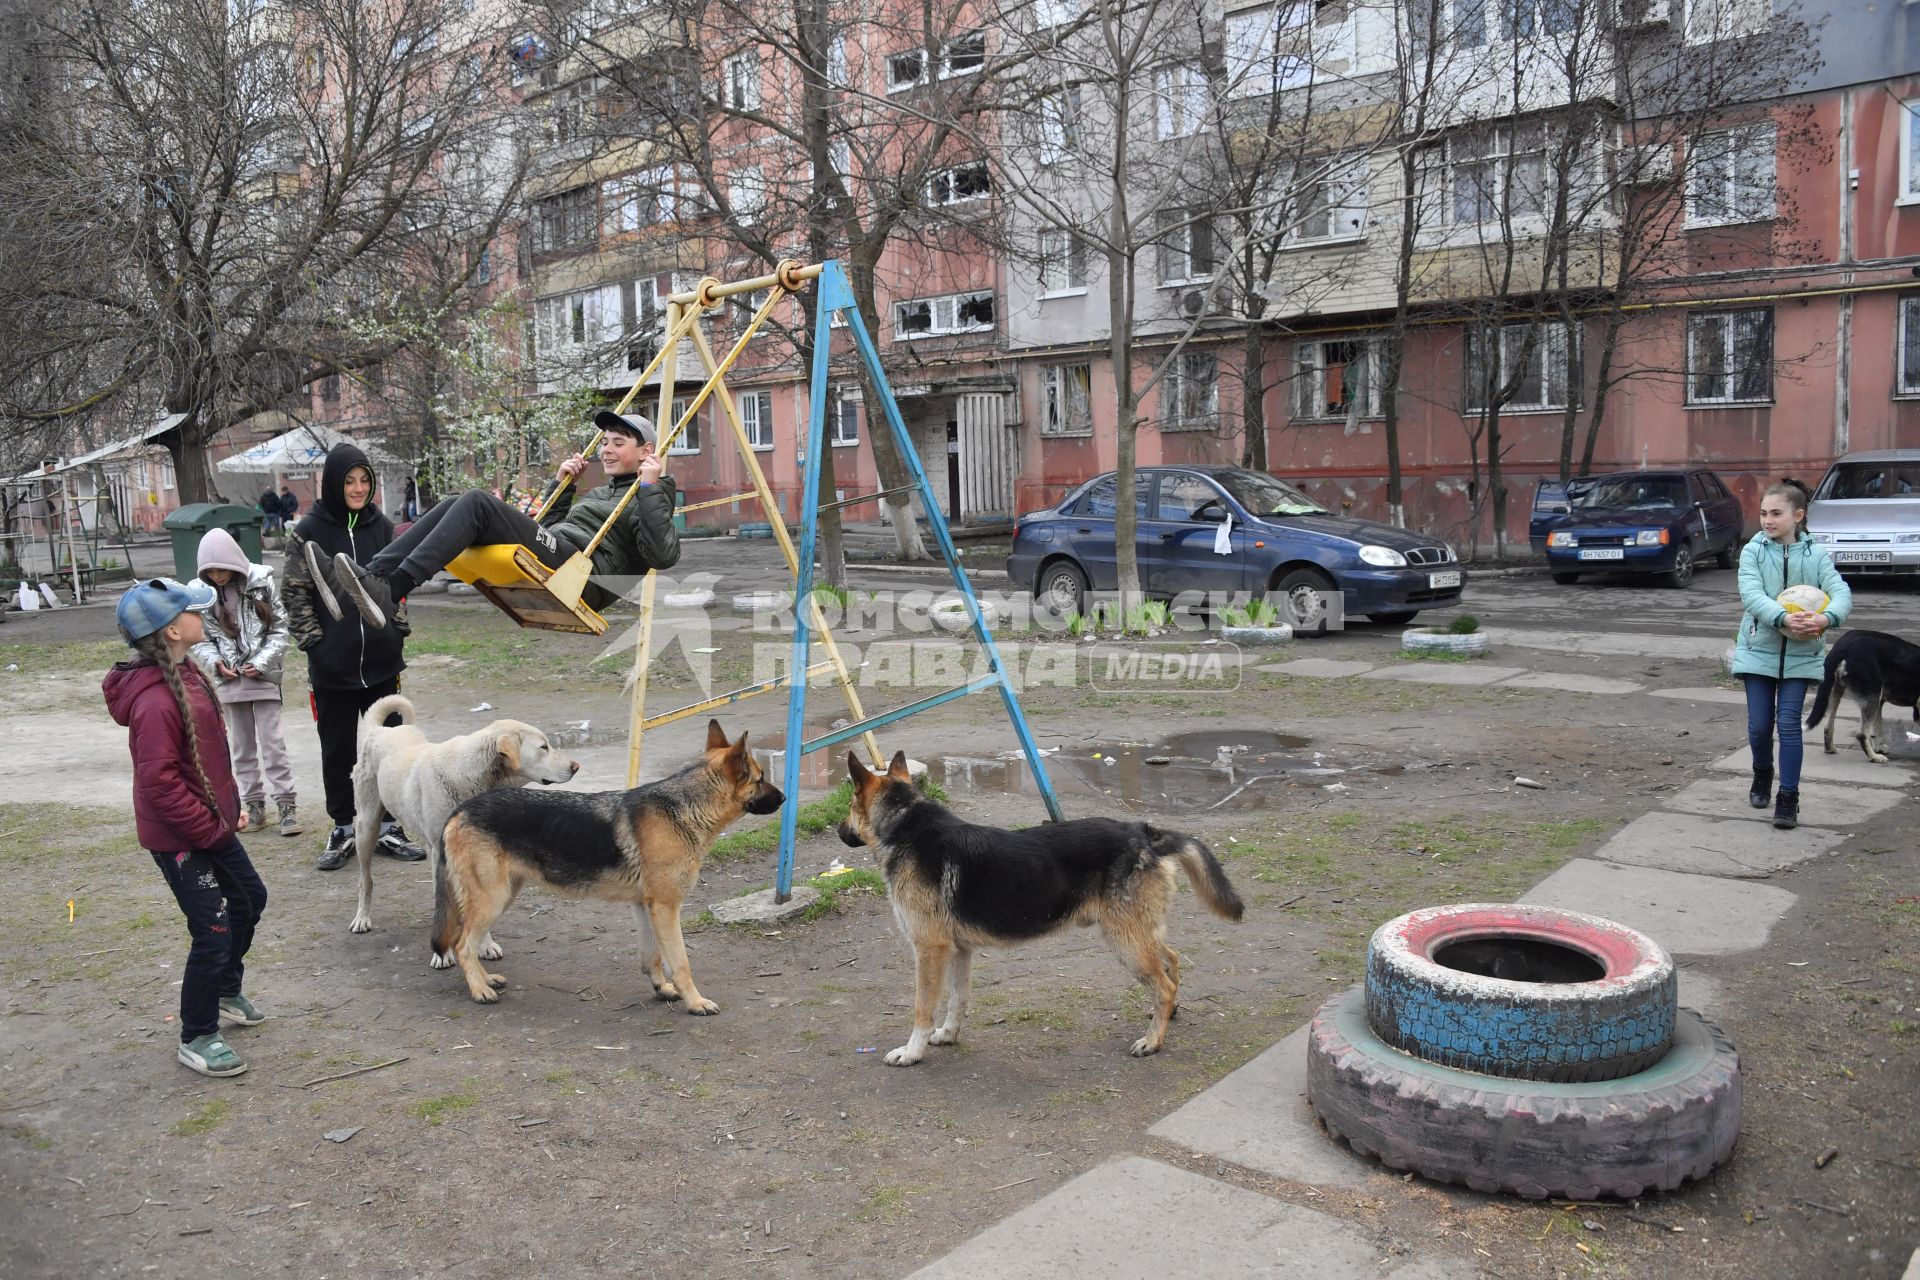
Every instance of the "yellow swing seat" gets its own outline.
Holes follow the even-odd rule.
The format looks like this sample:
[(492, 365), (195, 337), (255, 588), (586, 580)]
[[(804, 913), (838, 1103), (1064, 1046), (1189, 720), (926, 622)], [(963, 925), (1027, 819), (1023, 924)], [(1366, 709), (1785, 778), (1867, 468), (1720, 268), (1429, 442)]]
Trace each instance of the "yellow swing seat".
[(557, 569), (548, 569), (529, 549), (516, 543), (470, 546), (446, 566), (450, 573), (473, 586), (494, 605), (523, 627), (600, 636), (607, 630), (607, 621), (581, 599), (592, 570), (591, 559), (577, 552)]

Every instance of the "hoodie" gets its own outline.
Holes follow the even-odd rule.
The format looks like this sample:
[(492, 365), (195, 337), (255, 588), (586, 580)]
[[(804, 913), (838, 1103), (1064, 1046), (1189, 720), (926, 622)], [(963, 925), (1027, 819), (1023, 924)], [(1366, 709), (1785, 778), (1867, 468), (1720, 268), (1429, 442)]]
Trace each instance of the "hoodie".
[[(270, 568), (252, 563), (227, 531), (215, 528), (205, 534), (199, 546), (198, 565), (203, 582), (209, 569), (225, 569), (239, 576), (218, 589), (219, 605), (206, 616), (206, 640), (192, 649), (192, 655), (212, 681), (218, 699), (224, 704), (281, 700), (282, 659), (290, 640), (287, 613)], [(228, 679), (219, 673), (222, 664), (236, 672), (251, 664), (262, 674), (258, 678), (240, 674)], [(268, 617), (263, 621), (257, 604), (264, 607)], [(230, 619), (235, 630), (227, 630)]]
[(330, 449), (323, 466), (319, 497), (313, 508), (298, 520), (288, 538), (282, 581), (291, 634), (298, 647), (307, 654), (311, 687), (324, 690), (365, 689), (396, 678), (405, 667), (401, 647), (409, 629), (403, 604), (386, 628), (368, 628), (355, 610), (347, 609), (343, 618), (334, 620), (318, 602), (303, 553), (303, 543), (314, 542), (327, 557), (346, 552), (363, 566), (394, 539), (393, 523), (371, 501), (357, 513), (347, 508), (344, 491), (346, 476), (356, 466), (373, 470), (364, 452), (352, 443), (342, 442)]
[(229, 762), (229, 751), (220, 709), (203, 675), (189, 662), (180, 663), (180, 677), (193, 713), (201, 763), (214, 791), (214, 808), (195, 767), (179, 707), (157, 663), (144, 657), (115, 665), (103, 679), (102, 690), (112, 718), (127, 729), (134, 768), (133, 800), (138, 840), (152, 852), (174, 853), (218, 847), (237, 828), (241, 804)]

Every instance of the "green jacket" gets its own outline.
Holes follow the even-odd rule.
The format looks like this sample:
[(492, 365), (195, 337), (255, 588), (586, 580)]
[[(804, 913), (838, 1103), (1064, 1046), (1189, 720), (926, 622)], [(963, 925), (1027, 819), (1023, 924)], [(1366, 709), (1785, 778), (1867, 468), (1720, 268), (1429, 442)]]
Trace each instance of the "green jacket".
[[(644, 487), (627, 506), (618, 523), (593, 553), (594, 577), (636, 578), (651, 570), (669, 569), (679, 560), (680, 542), (672, 521), (677, 494), (673, 479), (664, 475), (655, 483)], [(608, 484), (583, 494), (576, 503), (571, 487), (560, 495), (541, 523), (576, 551), (584, 550), (637, 478), (633, 476), (613, 477)], [(619, 591), (590, 583), (583, 597), (592, 608), (602, 609), (619, 598)]]
[(1824, 676), (1824, 639), (1792, 639), (1781, 629), (1788, 611), (1776, 601), (1777, 596), (1790, 585), (1814, 585), (1826, 593), (1830, 602), (1825, 612), (1835, 627), (1844, 622), (1851, 609), (1851, 591), (1826, 552), (1804, 531), (1791, 547), (1782, 547), (1760, 531), (1742, 549), (1738, 570), (1738, 587), (1745, 611), (1736, 641), (1733, 674), (1820, 681)]

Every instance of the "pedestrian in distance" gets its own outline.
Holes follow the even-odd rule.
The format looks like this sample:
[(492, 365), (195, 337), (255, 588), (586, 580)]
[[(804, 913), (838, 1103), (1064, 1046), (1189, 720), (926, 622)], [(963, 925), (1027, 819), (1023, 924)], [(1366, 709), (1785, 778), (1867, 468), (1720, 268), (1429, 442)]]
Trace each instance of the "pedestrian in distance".
[(262, 530), (264, 535), (276, 535), (283, 529), (280, 498), (270, 485), (259, 498), (258, 507), (262, 515)]
[[(374, 502), (371, 464), (360, 447), (344, 441), (332, 447), (323, 464), (319, 496), (313, 510), (299, 520), (288, 536), (282, 587), (294, 644), (307, 656), (312, 711), (320, 739), (325, 806), (332, 825), (316, 869), (337, 870), (356, 855), (352, 826), (356, 810), (351, 773), (357, 758), (357, 733), (360, 716), (382, 697), (398, 694), (404, 667), (403, 642), (410, 629), (403, 601), (397, 604), (390, 626), (368, 627), (357, 615), (345, 618), (321, 606), (319, 591), (309, 571), (309, 552), (331, 561), (340, 556), (362, 565), (388, 546), (394, 536), (393, 525)], [(414, 862), (427, 856), (397, 824), (385, 818), (376, 850), (388, 856)]]
[(265, 832), (267, 786), (271, 785), (280, 836), (293, 838), (304, 831), (296, 812), (296, 788), (283, 734), (281, 681), (284, 654), (290, 643), (288, 618), (275, 577), (268, 565), (251, 563), (229, 532), (216, 528), (205, 533), (198, 548), (199, 580), (215, 591), (216, 600), (206, 618), (206, 640), (193, 647), (193, 658), (212, 676), (214, 691), (226, 714), (234, 769), (251, 830)]
[(297, 517), (300, 510), (300, 502), (298, 498), (289, 487), (283, 485), (279, 498), (279, 510), (283, 527), (290, 528)]
[[(1845, 621), (1851, 609), (1851, 591), (1825, 550), (1807, 532), (1805, 518), (1810, 495), (1802, 482), (1784, 478), (1763, 490), (1759, 512), (1760, 529), (1741, 551), (1737, 583), (1744, 612), (1736, 642), (1733, 671), (1745, 685), (1753, 775), (1749, 801), (1754, 808), (1766, 808), (1775, 782), (1774, 739), (1777, 729), (1779, 752), (1773, 826), (1792, 830), (1798, 823), (1802, 761), (1802, 709), (1807, 690), (1824, 676), (1824, 632)], [(1792, 586), (1816, 587), (1828, 598), (1824, 609), (1790, 610), (1778, 597)]]
[(203, 1076), (236, 1076), (248, 1068), (220, 1034), (222, 1021), (251, 1028), (266, 1018), (243, 992), (244, 962), (267, 901), (267, 891), (236, 834), (248, 827), (228, 760), (226, 739), (216, 694), (187, 655), (205, 636), (201, 611), (215, 606), (215, 592), (204, 584), (156, 579), (136, 584), (121, 596), (115, 615), (120, 632), (137, 656), (113, 666), (102, 682), (103, 694), (114, 720), (127, 728), (133, 764), (133, 806), (138, 838), (161, 871), (186, 919), (192, 940), (181, 984), (179, 1061)]

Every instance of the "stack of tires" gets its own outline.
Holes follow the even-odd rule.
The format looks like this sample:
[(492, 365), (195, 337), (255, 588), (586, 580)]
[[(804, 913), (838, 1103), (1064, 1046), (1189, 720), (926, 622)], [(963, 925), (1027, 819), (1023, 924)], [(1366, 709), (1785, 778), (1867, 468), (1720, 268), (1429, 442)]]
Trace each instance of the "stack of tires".
[(1365, 983), (1327, 1002), (1314, 1017), (1309, 1038), (1308, 1098), (1329, 1133), (1388, 1166), (1479, 1190), (1539, 1198), (1633, 1197), (1702, 1177), (1731, 1153), (1739, 1130), (1742, 1093), (1737, 1052), (1717, 1027), (1678, 1005), (1674, 962), (1656, 942), (1617, 923), (1579, 913), (1526, 905), (1465, 904), (1417, 910), (1380, 926), (1370, 942)]

